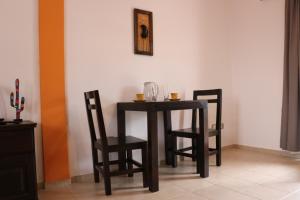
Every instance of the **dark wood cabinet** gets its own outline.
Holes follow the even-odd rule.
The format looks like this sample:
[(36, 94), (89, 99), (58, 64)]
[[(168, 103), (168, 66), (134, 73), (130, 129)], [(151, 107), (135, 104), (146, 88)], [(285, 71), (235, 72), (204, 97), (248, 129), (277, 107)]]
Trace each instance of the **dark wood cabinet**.
[(35, 123), (29, 121), (25, 121), (17, 124), (13, 123), (1, 123), (0, 126), (0, 200), (38, 200), (37, 189), (35, 157), (34, 129), (36, 127)]

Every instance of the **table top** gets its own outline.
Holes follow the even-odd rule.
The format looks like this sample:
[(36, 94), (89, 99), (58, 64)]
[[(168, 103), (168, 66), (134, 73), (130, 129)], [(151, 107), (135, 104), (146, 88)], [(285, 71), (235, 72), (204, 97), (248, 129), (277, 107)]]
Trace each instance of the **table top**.
[(146, 102), (118, 102), (117, 105), (118, 110), (137, 111), (160, 111), (175, 110), (196, 109), (207, 109), (207, 100), (185, 100), (181, 101), (166, 101)]
[(1, 121), (0, 126), (0, 131), (5, 130), (19, 129), (26, 128), (32, 128), (36, 127), (37, 124), (31, 121), (24, 121), (16, 123), (17, 122), (9, 121)]

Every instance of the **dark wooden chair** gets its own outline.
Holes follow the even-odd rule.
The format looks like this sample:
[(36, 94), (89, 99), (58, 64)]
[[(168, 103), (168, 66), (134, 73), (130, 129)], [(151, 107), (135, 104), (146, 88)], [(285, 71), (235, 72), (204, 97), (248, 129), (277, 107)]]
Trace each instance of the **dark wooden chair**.
[[(99, 182), (99, 171), (104, 178), (105, 190), (106, 195), (111, 195), (111, 176), (114, 176), (126, 174), (131, 177), (134, 173), (139, 172), (143, 172), (143, 186), (148, 188), (148, 180), (147, 149), (147, 141), (134, 137), (130, 136), (126, 136), (125, 143), (121, 143), (118, 137), (107, 137), (104, 122), (100, 100), (99, 94), (97, 90), (93, 91), (87, 92), (84, 93), (87, 114), (90, 132), (93, 162), (94, 176), (95, 182)], [(109, 161), (109, 153), (113, 152), (117, 152), (121, 151), (126, 151), (127, 155), (126, 161), (127, 169), (121, 169), (114, 171), (110, 171), (110, 165), (116, 165), (120, 164), (120, 160)], [(132, 159), (132, 150), (141, 148), (142, 154), (142, 164)], [(96, 110), (96, 120), (98, 125), (100, 136), (97, 140), (95, 126), (93, 118), (92, 110)], [(99, 162), (98, 157), (98, 151), (102, 151), (102, 158), (103, 162)], [(95, 102), (91, 102), (92, 99)], [(133, 167), (134, 164), (136, 168)]]
[[(173, 157), (171, 165), (175, 168), (177, 166), (176, 155), (191, 157), (193, 161), (197, 160), (197, 145), (200, 144), (197, 140), (197, 137), (200, 133), (199, 129), (196, 124), (197, 120), (197, 111), (193, 109), (192, 116), (192, 127), (185, 129), (173, 130), (170, 132), (171, 140), (173, 141), (170, 141), (172, 145), (171, 153)], [(200, 96), (216, 96), (216, 98), (204, 99), (211, 103), (216, 103), (216, 125), (214, 129), (209, 129), (209, 137), (216, 137), (216, 148), (209, 148), (209, 155), (216, 155), (216, 165), (221, 167), (221, 129), (222, 101), (222, 89), (214, 89), (210, 90), (198, 90), (194, 91), (193, 96), (193, 100), (201, 99)], [(177, 137), (190, 138), (192, 139), (192, 146), (185, 148), (181, 149), (177, 149)], [(186, 153), (186, 151), (189, 151), (192, 150), (192, 153)], [(199, 172), (197, 167), (198, 174)]]

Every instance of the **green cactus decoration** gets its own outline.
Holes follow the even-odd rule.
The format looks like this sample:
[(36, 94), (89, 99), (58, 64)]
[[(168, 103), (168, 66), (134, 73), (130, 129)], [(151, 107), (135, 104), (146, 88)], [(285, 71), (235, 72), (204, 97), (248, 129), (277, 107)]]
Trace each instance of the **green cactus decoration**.
[(24, 108), (25, 98), (23, 97), (22, 96), (21, 101), (20, 103), (19, 90), (19, 79), (16, 79), (15, 82), (16, 93), (15, 100), (15, 104), (14, 101), (14, 94), (15, 93), (11, 92), (10, 97), (10, 103), (12, 107), (16, 109), (16, 119), (13, 121), (20, 122), (23, 120), (20, 117), (21, 112), (25, 109)]

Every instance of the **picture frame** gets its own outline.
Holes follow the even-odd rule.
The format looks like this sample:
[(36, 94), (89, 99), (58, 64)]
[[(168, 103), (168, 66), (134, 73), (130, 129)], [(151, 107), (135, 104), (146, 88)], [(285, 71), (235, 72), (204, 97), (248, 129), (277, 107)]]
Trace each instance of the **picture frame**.
[(153, 17), (152, 12), (135, 8), (134, 11), (134, 53), (137, 54), (153, 56)]

